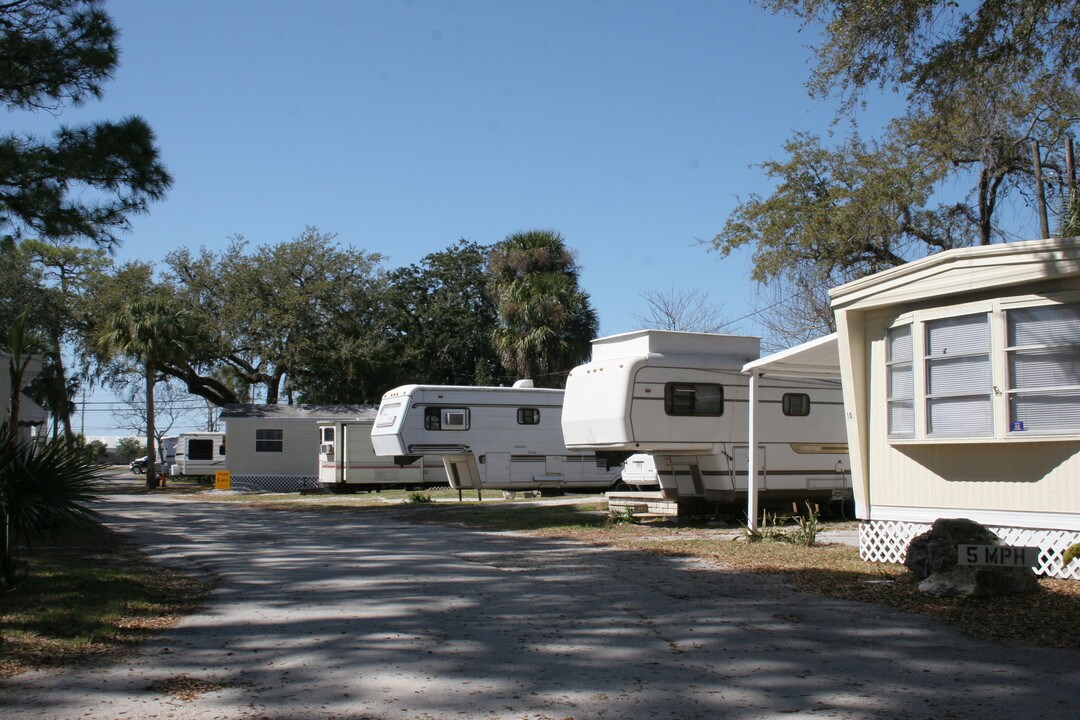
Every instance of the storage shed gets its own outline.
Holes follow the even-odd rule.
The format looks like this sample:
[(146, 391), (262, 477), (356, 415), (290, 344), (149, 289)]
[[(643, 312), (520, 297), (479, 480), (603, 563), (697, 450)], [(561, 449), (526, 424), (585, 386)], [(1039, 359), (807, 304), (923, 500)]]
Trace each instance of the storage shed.
[(856, 515), (860, 520), (860, 552), (867, 561), (902, 562), (908, 542), (938, 518), (964, 517), (991, 527), (1007, 545), (1040, 546), (1039, 573), (1080, 580), (1080, 562), (1063, 568), (1061, 551), (1080, 540), (1080, 237), (1000, 244), (947, 251), (837, 287), (829, 293), (836, 316)]
[(318, 422), (336, 420), (371, 421), (377, 411), (377, 405), (325, 405), (237, 404), (224, 407), (220, 417), (225, 423), (226, 469), (230, 472), (232, 487), (239, 489), (286, 492), (318, 487), (320, 434)]

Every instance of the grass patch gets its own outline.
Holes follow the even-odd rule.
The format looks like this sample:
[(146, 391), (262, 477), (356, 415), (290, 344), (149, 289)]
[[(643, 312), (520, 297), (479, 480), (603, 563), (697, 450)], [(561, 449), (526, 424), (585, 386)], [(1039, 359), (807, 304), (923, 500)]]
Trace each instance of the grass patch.
[(586, 503), (574, 505), (527, 506), (515, 507), (504, 505), (495, 506), (474, 503), (458, 505), (446, 504), (404, 507), (394, 507), (393, 512), (404, 520), (415, 522), (430, 522), (499, 531), (530, 531), (545, 530), (570, 531), (603, 528), (611, 524), (606, 514), (606, 503)]
[(27, 559), (25, 577), (15, 590), (0, 597), (0, 677), (7, 677), (29, 669), (62, 666), (117, 657), (156, 631), (171, 626), (196, 609), (209, 588), (208, 583), (181, 572), (152, 563), (148, 558), (103, 527), (89, 534), (56, 536), (47, 546), (38, 546)]
[[(343, 507), (364, 506), (374, 506), (408, 502), (412, 496), (420, 494), (431, 498), (433, 502), (457, 502), (459, 498), (458, 491), (444, 488), (419, 491), (399, 489), (376, 492), (363, 492), (338, 494), (328, 493), (301, 494), (296, 492), (284, 493), (214, 492), (203, 492), (197, 496), (200, 501), (234, 503), (249, 503), (257, 505), (308, 506), (339, 506)], [(495, 502), (503, 502), (507, 501), (500, 491), (484, 490), (480, 500), (475, 491), (463, 491), (460, 497), (462, 503)], [(166, 491), (172, 491), (171, 485)]]

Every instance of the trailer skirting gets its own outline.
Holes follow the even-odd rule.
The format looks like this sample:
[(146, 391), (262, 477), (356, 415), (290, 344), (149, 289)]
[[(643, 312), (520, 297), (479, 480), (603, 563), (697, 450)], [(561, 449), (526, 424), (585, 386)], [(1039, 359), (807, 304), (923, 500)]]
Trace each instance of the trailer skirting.
[(316, 476), (295, 476), (256, 474), (231, 474), (231, 489), (252, 492), (298, 492), (305, 489), (316, 489), (320, 487)]
[[(1080, 580), (1080, 561), (1074, 561), (1066, 568), (1062, 561), (1062, 554), (1068, 547), (1080, 541), (1080, 532), (1063, 530), (986, 526), (999, 537), (1004, 545), (1015, 546), (1036, 546), (1040, 548), (1039, 563), (1034, 569), (1038, 575), (1062, 579)], [(870, 562), (903, 563), (908, 545), (912, 539), (931, 528), (931, 523), (880, 520), (861, 522), (859, 526), (859, 552), (862, 559)]]

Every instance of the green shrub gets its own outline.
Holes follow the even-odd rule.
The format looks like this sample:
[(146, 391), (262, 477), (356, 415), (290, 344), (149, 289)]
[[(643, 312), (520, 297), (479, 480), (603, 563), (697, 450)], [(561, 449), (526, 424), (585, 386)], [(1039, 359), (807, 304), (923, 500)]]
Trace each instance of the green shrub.
[(820, 517), (817, 508), (809, 500), (805, 501), (806, 513), (798, 515), (794, 518), (798, 528), (792, 532), (790, 541), (794, 544), (810, 547), (816, 545), (816, 537), (820, 529)]
[(1080, 556), (1080, 543), (1077, 543), (1066, 549), (1063, 555), (1063, 566), (1067, 566), (1072, 560)]
[(421, 504), (432, 503), (433, 499), (430, 494), (419, 492), (412, 492), (407, 498), (406, 502), (416, 504)]
[[(758, 542), (769, 541), (786, 543), (808, 547), (816, 545), (816, 537), (820, 529), (820, 518), (817, 508), (811, 502), (805, 501), (806, 513), (793, 516), (763, 511), (760, 526), (756, 530), (748, 527), (743, 529), (744, 538), (750, 542)], [(790, 530), (784, 529), (793, 519), (796, 527)]]

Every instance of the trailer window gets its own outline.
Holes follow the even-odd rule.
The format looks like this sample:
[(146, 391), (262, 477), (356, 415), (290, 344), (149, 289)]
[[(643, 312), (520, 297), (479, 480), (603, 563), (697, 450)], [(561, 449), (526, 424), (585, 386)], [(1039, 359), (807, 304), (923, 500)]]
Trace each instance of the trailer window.
[(808, 416), (810, 411), (810, 398), (808, 394), (802, 393), (785, 393), (782, 397), (782, 408), (784, 416), (803, 417)]
[(214, 443), (212, 439), (189, 439), (187, 443), (187, 460), (211, 460), (213, 457), (213, 447)]
[[(988, 439), (999, 441), (1011, 438), (1056, 437), (1073, 441), (1080, 432), (1080, 302), (1031, 301), (1023, 297), (968, 304), (957, 308), (955, 315), (939, 315), (940, 310), (916, 311), (886, 331), (884, 364), (889, 438), (897, 441), (935, 439), (966, 441)], [(1075, 294), (1060, 298), (1074, 301)]]
[(723, 414), (723, 404), (724, 394), (722, 385), (709, 383), (682, 383), (675, 382), (665, 384), (665, 411), (668, 415), (679, 416), (718, 416)]
[(426, 407), (425, 412), (425, 430), (469, 430), (469, 410), (464, 408)]
[(327, 443), (334, 443), (334, 427), (323, 427), (322, 430), (322, 442)]
[(927, 425), (926, 430), (927, 436), (956, 436), (973, 437), (993, 434), (993, 383), (991, 375), (991, 343), (989, 315), (985, 313), (974, 314), (926, 321), (924, 325), (925, 333), (925, 396)]
[(385, 403), (379, 408), (378, 415), (376, 422), (376, 427), (386, 427), (393, 426), (397, 419), (397, 410), (400, 408), (401, 402), (395, 402), (391, 403)]
[(283, 452), (283, 430), (279, 429), (257, 429), (255, 435), (256, 442), (255, 447), (256, 452)]
[(889, 329), (887, 333), (886, 370), (888, 433), (890, 437), (912, 437), (914, 433), (914, 398), (912, 325), (906, 324)]
[(1009, 377), (1009, 431), (1015, 433), (1031, 431), (1055, 432), (1080, 430), (1080, 315), (1080, 305), (1051, 305), (1006, 311), (1008, 334), (1006, 352)]
[(539, 408), (518, 408), (517, 413), (517, 420), (518, 424), (527, 425), (538, 425), (540, 420)]

